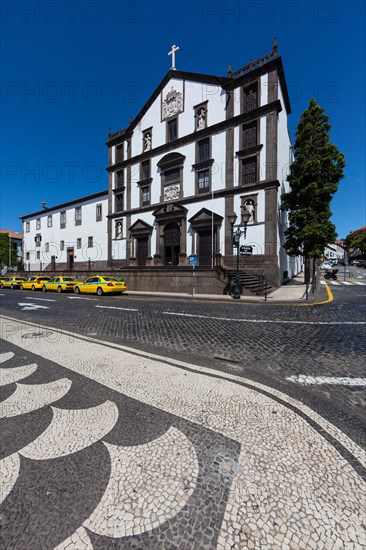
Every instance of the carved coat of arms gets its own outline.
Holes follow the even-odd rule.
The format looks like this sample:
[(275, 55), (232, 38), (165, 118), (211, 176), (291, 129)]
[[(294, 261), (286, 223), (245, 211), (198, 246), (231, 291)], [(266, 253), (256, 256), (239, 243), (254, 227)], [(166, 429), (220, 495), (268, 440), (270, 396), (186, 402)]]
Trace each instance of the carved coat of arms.
[(162, 103), (162, 119), (164, 120), (178, 113), (183, 111), (183, 94), (172, 87), (170, 91), (166, 96)]

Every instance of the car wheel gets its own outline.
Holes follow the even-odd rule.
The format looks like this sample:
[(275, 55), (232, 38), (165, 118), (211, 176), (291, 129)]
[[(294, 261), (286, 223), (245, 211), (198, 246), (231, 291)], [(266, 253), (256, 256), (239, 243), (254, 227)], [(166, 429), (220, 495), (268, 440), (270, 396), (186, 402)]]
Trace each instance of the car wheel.
[(57, 291), (59, 293), (63, 292), (62, 291), (62, 287), (60, 286), (58, 286)]
[(48, 291), (47, 290), (46, 286), (44, 285), (43, 284), (42, 291), (44, 292)]
[(74, 291), (76, 294), (80, 294), (80, 289), (77, 285), (74, 289)]
[(20, 289), (23, 290), (24, 290), (23, 285), (20, 285)]
[(103, 291), (101, 287), (98, 287), (96, 292), (98, 296), (102, 296), (103, 295)]
[(35, 287), (36, 286), (32, 285), (32, 291), (35, 291)]
[(14, 285), (12, 283), (10, 288), (13, 290), (14, 289)]
[(2, 283), (0, 288), (3, 289), (4, 287), (4, 285)]

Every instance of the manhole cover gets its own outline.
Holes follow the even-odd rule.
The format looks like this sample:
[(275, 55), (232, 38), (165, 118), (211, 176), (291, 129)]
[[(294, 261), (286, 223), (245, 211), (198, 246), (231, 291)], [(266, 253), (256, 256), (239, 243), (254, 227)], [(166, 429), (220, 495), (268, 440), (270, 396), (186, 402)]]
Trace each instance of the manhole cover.
[(48, 331), (44, 332), (35, 332), (29, 333), (22, 335), (22, 338), (26, 339), (39, 338), (44, 338), (49, 336), (53, 334), (53, 332), (51, 331)]

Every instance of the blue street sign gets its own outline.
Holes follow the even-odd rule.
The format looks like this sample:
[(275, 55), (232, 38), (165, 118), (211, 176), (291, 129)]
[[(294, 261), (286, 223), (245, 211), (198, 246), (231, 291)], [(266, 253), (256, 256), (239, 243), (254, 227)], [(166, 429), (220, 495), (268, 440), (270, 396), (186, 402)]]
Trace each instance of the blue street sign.
[(189, 257), (189, 264), (194, 266), (198, 264), (198, 257), (196, 255), (192, 255), (190, 256)]

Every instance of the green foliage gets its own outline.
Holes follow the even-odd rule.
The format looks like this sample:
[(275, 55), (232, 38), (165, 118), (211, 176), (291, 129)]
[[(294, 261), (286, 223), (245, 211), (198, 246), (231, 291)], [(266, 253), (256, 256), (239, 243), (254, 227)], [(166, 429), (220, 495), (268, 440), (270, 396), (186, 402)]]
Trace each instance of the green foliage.
[[(9, 247), (10, 241), (8, 233), (0, 233), (0, 267), (6, 266), (4, 265), (9, 266)], [(11, 244), (11, 252), (10, 265), (13, 266), (17, 265), (18, 260), (17, 257), (17, 250), (16, 245), (13, 241)]]
[(290, 168), (290, 173), (287, 179), (290, 185), (290, 191), (282, 196), (282, 202), (281, 209), (289, 211), (289, 226), (286, 232), (286, 241), (285, 248), (288, 254), (316, 258), (320, 258), (326, 245), (335, 241), (337, 234), (334, 226), (330, 219), (331, 215), (330, 202), (338, 187), (339, 180), (344, 177), (343, 169), (345, 165), (344, 155), (338, 151), (337, 147), (329, 141), (329, 118), (315, 100), (311, 99), (308, 107), (301, 116), (297, 128), (294, 155), (295, 159)]
[(344, 244), (345, 247), (352, 255), (360, 251), (363, 256), (366, 256), (366, 228), (363, 228), (356, 231), (350, 233), (346, 238)]

